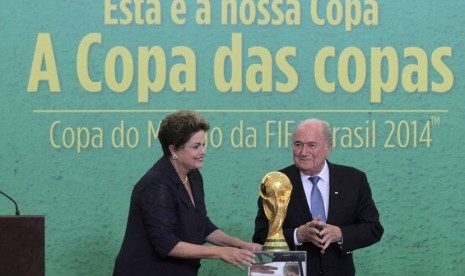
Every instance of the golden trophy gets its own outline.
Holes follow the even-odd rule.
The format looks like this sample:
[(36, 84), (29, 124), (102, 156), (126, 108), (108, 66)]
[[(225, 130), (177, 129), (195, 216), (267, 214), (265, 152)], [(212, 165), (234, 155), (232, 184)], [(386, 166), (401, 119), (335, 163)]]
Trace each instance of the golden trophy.
[(288, 177), (284, 173), (274, 171), (266, 174), (263, 178), (260, 186), (259, 191), (263, 204), (264, 212), (269, 222), (268, 233), (262, 252), (254, 252), (256, 261), (248, 270), (248, 275), (251, 276), (267, 274), (273, 274), (277, 276), (289, 275), (284, 270), (292, 264), (295, 270), (292, 275), (307, 276), (307, 255), (306, 251), (289, 251), (289, 247), (284, 236), (282, 227), (286, 216), (292, 190), (292, 185)]
[(263, 177), (260, 189), (260, 195), (263, 201), (263, 205), (266, 216), (269, 222), (269, 228), (267, 238), (263, 248), (264, 251), (288, 251), (289, 247), (284, 237), (282, 227), (287, 211), (288, 204), (290, 199), (292, 188), (290, 180), (284, 173), (278, 172), (269, 172)]

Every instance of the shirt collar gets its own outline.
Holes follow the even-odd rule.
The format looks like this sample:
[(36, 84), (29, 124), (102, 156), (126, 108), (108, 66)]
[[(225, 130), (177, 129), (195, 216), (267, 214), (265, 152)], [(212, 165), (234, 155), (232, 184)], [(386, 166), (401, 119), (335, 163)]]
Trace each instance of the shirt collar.
[[(325, 163), (322, 170), (321, 170), (319, 174), (317, 174), (320, 178), (322, 180), (326, 183), (329, 183), (329, 168), (327, 163), (325, 159)], [(301, 172), (300, 171), (301, 178), (303, 179), (307, 179), (312, 175), (307, 175)]]

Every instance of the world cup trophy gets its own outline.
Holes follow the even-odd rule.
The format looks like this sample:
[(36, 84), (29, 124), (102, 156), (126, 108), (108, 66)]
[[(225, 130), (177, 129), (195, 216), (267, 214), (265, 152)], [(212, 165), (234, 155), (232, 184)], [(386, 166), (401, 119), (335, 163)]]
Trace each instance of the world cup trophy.
[(263, 248), (264, 251), (288, 251), (289, 247), (284, 237), (282, 227), (286, 215), (292, 189), (291, 183), (289, 179), (284, 173), (278, 172), (268, 172), (263, 178), (260, 187), (260, 193), (263, 203), (265, 214), (269, 222), (269, 228), (267, 238)]

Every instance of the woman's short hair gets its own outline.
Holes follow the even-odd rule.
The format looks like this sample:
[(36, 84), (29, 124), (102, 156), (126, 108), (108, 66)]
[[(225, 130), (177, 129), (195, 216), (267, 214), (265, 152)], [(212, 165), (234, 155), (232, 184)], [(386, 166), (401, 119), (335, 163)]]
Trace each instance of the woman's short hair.
[(158, 136), (163, 152), (163, 156), (170, 156), (169, 146), (172, 145), (177, 149), (184, 145), (192, 136), (195, 133), (201, 130), (207, 132), (210, 128), (210, 124), (198, 113), (194, 111), (188, 110), (180, 110), (166, 116), (162, 121), (161, 120)]

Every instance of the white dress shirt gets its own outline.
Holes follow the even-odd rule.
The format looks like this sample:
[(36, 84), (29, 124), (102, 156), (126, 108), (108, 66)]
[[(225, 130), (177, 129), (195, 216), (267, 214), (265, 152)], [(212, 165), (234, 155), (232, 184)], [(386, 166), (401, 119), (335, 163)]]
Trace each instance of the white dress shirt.
[[(325, 212), (326, 218), (328, 217), (329, 195), (329, 189), (330, 185), (329, 178), (329, 170), (326, 160), (324, 166), (319, 174), (317, 174), (320, 178), (317, 184), (319, 190), (322, 196)], [(309, 178), (309, 177), (314, 175), (306, 175), (301, 172), (301, 179), (305, 193), (307, 201), (308, 207), (311, 212), (311, 192), (313, 185)], [(302, 245), (297, 240), (297, 227), (294, 232), (294, 241), (296, 245)]]

